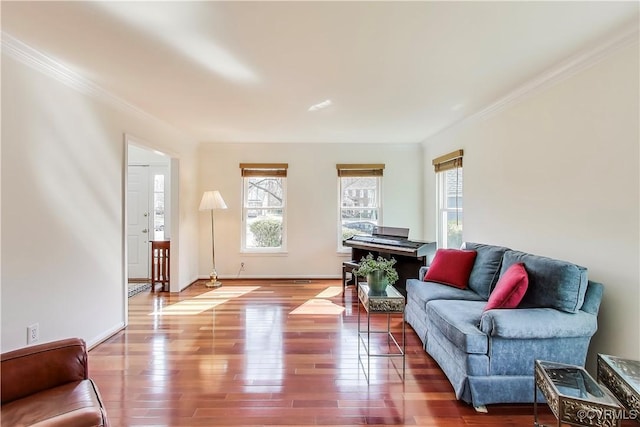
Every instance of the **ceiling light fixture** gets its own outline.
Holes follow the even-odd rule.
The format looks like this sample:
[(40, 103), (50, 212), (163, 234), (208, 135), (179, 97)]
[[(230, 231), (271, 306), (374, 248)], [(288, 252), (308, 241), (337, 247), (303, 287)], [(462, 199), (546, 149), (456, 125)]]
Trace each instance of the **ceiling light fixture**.
[(316, 111), (329, 107), (331, 104), (332, 106), (332, 101), (328, 99), (324, 101), (323, 101), (308, 108), (308, 111)]

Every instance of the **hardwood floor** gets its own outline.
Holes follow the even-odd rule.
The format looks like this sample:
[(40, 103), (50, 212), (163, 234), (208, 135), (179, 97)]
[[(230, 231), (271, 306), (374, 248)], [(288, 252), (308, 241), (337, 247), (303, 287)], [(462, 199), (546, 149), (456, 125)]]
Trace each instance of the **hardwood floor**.
[[(451, 386), (435, 362), (425, 353), (417, 336), (407, 324), (406, 377), (403, 383), (390, 358), (372, 360), (370, 385), (366, 380), (358, 361), (357, 322), (357, 297), (353, 287), (348, 287), (343, 298), (340, 280), (281, 281), (226, 280), (221, 288), (212, 290), (199, 283), (178, 294), (144, 292), (129, 298), (129, 327), (89, 351), (90, 376), (97, 382), (113, 426), (316, 425), (395, 425), (452, 426), (529, 426), (533, 424), (532, 405), (490, 405), (488, 414), (479, 414), (472, 407), (455, 399)], [(386, 328), (386, 315), (372, 316), (374, 328)], [(392, 317), (391, 327), (396, 333), (401, 331), (401, 316)], [(551, 425), (556, 421), (543, 404), (543, 421)]]

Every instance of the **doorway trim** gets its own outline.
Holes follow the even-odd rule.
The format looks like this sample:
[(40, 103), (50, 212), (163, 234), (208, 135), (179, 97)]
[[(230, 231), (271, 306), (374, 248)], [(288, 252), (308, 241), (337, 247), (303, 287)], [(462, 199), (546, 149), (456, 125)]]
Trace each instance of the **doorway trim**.
[(156, 148), (150, 143), (143, 139), (124, 132), (123, 137), (122, 194), (122, 216), (123, 220), (122, 227), (122, 251), (123, 255), (122, 264), (123, 278), (122, 276), (124, 304), (123, 310), (125, 319), (125, 327), (128, 323), (128, 246), (127, 242), (128, 222), (128, 168), (129, 164), (128, 147), (131, 145), (147, 150), (159, 152), (169, 157), (170, 194), (171, 194), (169, 207), (165, 205), (165, 210), (169, 208), (170, 224), (170, 238), (172, 242), (172, 250), (171, 264), (170, 268), (173, 273), (170, 278), (170, 292), (179, 292), (178, 285), (178, 252), (179, 248), (178, 244), (179, 240), (178, 228), (179, 218), (179, 158), (173, 153), (167, 152)]
[(121, 261), (123, 274), (122, 281), (123, 303), (123, 312), (124, 316), (123, 323), (125, 329), (128, 325), (128, 244), (127, 240), (128, 224), (128, 168), (128, 137), (126, 133), (123, 136), (122, 154), (123, 158), (122, 173), (122, 212), (121, 210), (122, 218), (122, 251), (123, 257)]

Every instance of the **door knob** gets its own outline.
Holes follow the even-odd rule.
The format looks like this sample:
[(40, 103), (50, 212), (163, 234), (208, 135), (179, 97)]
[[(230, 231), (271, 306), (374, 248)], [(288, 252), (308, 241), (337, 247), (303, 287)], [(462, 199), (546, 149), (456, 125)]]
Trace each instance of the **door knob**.
[(148, 233), (148, 228), (147, 230), (146, 228), (142, 230), (142, 233)]

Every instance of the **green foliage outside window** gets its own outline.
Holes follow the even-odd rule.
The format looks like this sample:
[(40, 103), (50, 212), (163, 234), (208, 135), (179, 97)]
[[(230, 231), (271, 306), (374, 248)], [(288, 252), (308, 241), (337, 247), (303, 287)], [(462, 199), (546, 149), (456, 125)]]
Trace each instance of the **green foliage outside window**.
[(342, 227), (342, 239), (343, 241), (354, 236), (355, 235), (369, 235), (368, 233), (358, 230), (350, 228), (344, 227)]
[(262, 219), (259, 219), (250, 224), (249, 228), (254, 237), (255, 245), (257, 247), (278, 247), (282, 246), (282, 222), (280, 219), (270, 218), (266, 218)]
[(449, 220), (447, 226), (447, 248), (460, 248), (462, 244), (462, 221)]

